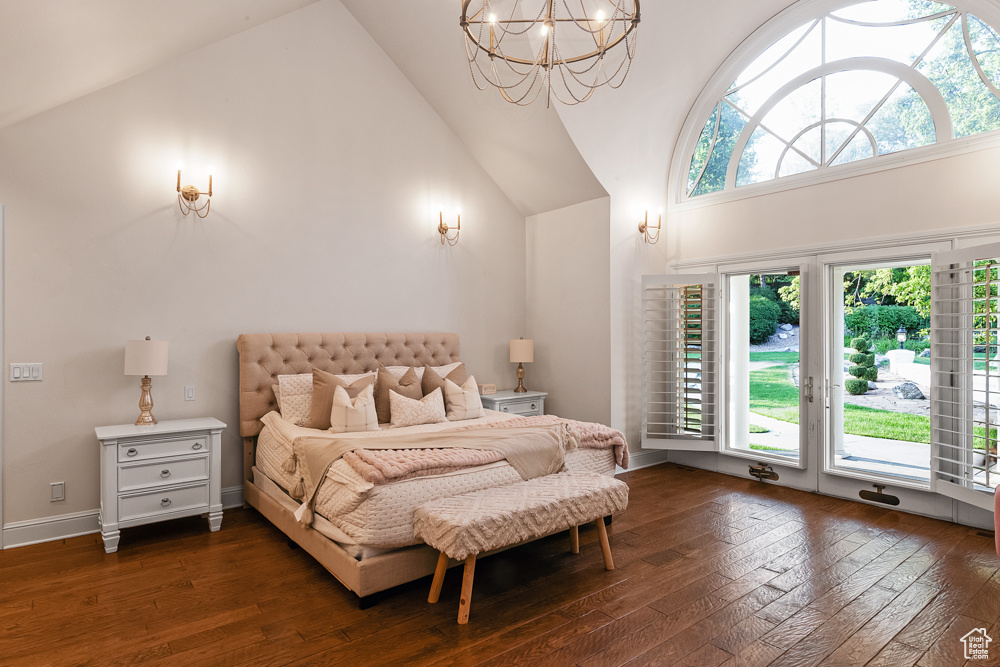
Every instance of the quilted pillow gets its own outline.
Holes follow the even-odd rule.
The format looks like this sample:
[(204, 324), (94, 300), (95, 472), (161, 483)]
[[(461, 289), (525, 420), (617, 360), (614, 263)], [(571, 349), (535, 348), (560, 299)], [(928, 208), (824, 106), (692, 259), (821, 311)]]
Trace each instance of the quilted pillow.
[(387, 423), (391, 421), (390, 394), (397, 393), (408, 398), (419, 400), (422, 396), (420, 379), (412, 367), (398, 380), (385, 366), (381, 366), (378, 371), (375, 393), (376, 409), (379, 423)]
[[(455, 362), (444, 366), (430, 367), (434, 370), (442, 377), (444, 377), (451, 373), (454, 369), (463, 364), (463, 362)], [(386, 367), (397, 379), (402, 377), (411, 367), (409, 366), (388, 366)], [(414, 367), (418, 377), (422, 379), (425, 367)]]
[[(443, 367), (425, 367), (421, 383), (422, 391), (424, 396), (428, 395), (435, 389), (440, 388), (444, 393), (445, 378), (457, 384), (461, 385), (466, 382), (467, 376), (466, 368), (464, 363), (460, 362), (459, 363)], [(445, 373), (444, 369), (450, 369)]]
[(379, 430), (374, 398), (374, 383), (367, 383), (355, 398), (350, 398), (348, 389), (340, 385), (335, 386), (329, 419), (331, 423), (329, 430), (335, 433), (340, 433)]
[(282, 418), (298, 426), (304, 426), (309, 417), (312, 399), (312, 373), (307, 374), (287, 375), (278, 375), (278, 382), (280, 398), (280, 413)]
[(391, 409), (391, 424), (397, 427), (436, 423), (447, 421), (443, 397), (440, 389), (435, 389), (432, 393), (418, 400), (406, 397), (394, 391), (389, 394)]
[(363, 391), (366, 386), (374, 386), (376, 378), (375, 372), (356, 375), (336, 375), (315, 368), (313, 375), (312, 387), (313, 385), (312, 401), (308, 420), (305, 424), (306, 427), (324, 430), (331, 427), (330, 417), (336, 387), (343, 387), (347, 392), (349, 398), (355, 398)]
[(456, 421), (483, 417), (485, 413), (474, 376), (469, 376), (465, 383), (460, 386), (449, 379), (444, 379), (444, 396), (447, 409), (447, 420)]

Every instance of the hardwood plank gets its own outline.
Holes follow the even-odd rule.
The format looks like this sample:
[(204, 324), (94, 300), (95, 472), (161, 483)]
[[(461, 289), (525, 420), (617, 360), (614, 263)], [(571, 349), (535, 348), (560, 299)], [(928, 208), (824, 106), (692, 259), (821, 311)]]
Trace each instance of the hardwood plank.
[(922, 656), (924, 651), (893, 640), (887, 644), (865, 667), (913, 667)]

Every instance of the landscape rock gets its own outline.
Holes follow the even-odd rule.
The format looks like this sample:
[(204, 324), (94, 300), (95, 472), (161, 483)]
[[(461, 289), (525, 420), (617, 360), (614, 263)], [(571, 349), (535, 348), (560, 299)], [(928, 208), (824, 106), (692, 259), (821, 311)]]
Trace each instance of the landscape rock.
[(892, 391), (897, 397), (908, 400), (923, 400), (926, 398), (917, 385), (911, 382), (906, 382), (893, 386)]
[(918, 356), (922, 358), (929, 358), (930, 356), (930, 352), (929, 348), (924, 350), (918, 355)]
[(778, 336), (779, 339), (784, 340), (788, 338), (788, 335), (783, 333), (778, 334)]
[(793, 328), (794, 327), (790, 324), (787, 323), (780, 325), (779, 329), (780, 329), (787, 332), (792, 330)]
[(874, 390), (878, 388), (877, 384), (873, 381), (869, 381), (868, 384), (869, 390)]

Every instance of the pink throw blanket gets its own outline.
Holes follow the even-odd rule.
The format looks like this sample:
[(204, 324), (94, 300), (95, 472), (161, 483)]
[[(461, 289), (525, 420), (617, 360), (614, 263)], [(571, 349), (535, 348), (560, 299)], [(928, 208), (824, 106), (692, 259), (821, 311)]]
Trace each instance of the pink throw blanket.
[[(450, 448), (444, 449), (401, 450), (379, 450), (357, 449), (344, 455), (343, 459), (367, 482), (381, 484), (422, 476), (441, 474), (503, 460), (503, 455), (498, 451)], [(623, 433), (601, 424), (569, 420), (550, 415), (545, 416), (521, 417), (485, 424), (474, 424), (454, 429), (454, 431), (517, 427), (537, 427), (566, 423), (580, 448), (597, 449), (613, 448), (616, 462), (622, 468), (628, 468), (628, 449)]]

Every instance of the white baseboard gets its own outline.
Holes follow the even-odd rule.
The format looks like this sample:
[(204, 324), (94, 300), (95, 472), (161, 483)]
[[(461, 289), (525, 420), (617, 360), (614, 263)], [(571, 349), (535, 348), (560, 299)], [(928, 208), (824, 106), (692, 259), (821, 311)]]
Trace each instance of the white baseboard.
[(91, 510), (82, 512), (19, 522), (7, 524), (3, 527), (3, 544), (6, 549), (62, 539), (100, 532), (99, 515), (99, 510)]
[(242, 486), (223, 488), (221, 492), (221, 497), (223, 509), (230, 509), (240, 507), (242, 507), (244, 502), (243, 497), (243, 487)]
[[(3, 527), (3, 548), (7, 549), (63, 539), (100, 532), (99, 509), (8, 524)], [(223, 509), (243, 507), (243, 486), (223, 488), (221, 493)]]
[[(665, 450), (647, 450), (649, 449), (635, 452), (629, 452), (629, 466), (628, 470), (631, 471), (656, 465), (667, 462), (669, 452)], [(626, 472), (624, 469), (617, 468), (616, 473)]]

